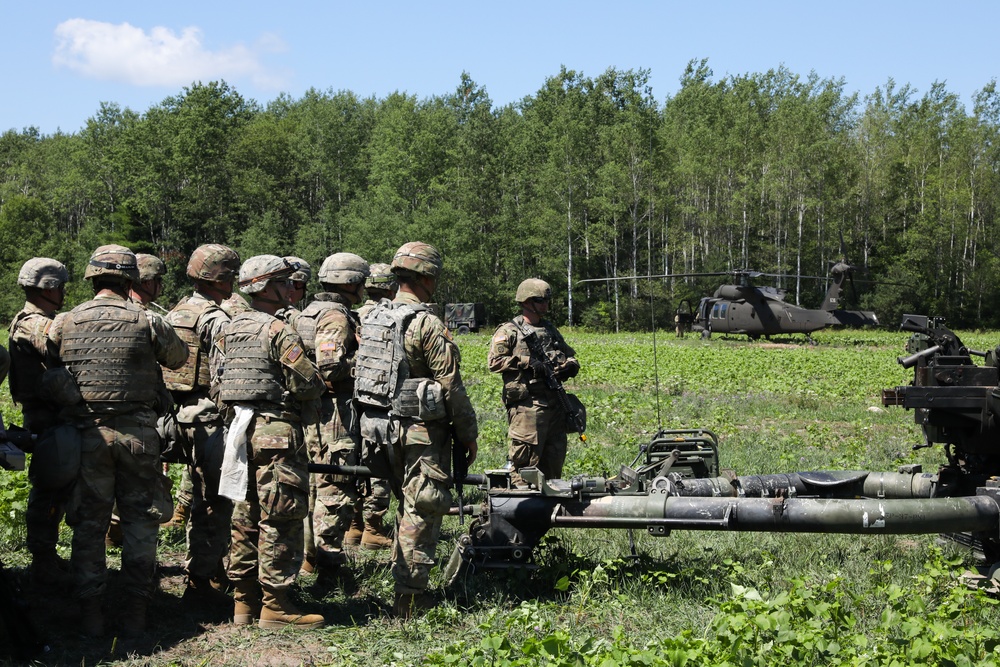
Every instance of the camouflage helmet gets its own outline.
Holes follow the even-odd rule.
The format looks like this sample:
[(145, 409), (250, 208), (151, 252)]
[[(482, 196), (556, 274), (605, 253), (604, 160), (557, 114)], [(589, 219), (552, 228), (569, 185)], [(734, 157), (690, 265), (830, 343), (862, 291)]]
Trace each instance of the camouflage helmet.
[(139, 281), (146, 281), (151, 280), (166, 274), (166, 267), (162, 260), (153, 255), (144, 253), (137, 253), (136, 258), (139, 274)]
[(257, 293), (265, 289), (269, 280), (281, 278), (286, 280), (298, 269), (298, 265), (288, 262), (285, 258), (272, 255), (260, 255), (249, 258), (241, 267), (239, 273), (239, 286), (242, 291), (247, 294)]
[(215, 243), (202, 245), (195, 249), (190, 258), (187, 267), (187, 276), (195, 280), (201, 280), (211, 282), (231, 282), (238, 272), (240, 267), (240, 257), (236, 252), (227, 246)]
[(100, 277), (109, 277), (128, 282), (139, 281), (139, 272), (135, 255), (130, 249), (119, 245), (111, 244), (98, 247), (93, 253), (85, 270), (84, 279), (90, 280)]
[(376, 263), (370, 265), (370, 272), (368, 277), (365, 282), (366, 289), (375, 290), (391, 291), (397, 289), (397, 283), (394, 275), (391, 271), (389, 265), (384, 263)]
[(327, 257), (322, 264), (319, 273), (319, 280), (321, 284), (344, 285), (356, 285), (364, 283), (370, 272), (368, 262), (356, 254), (344, 252), (340, 252)]
[(283, 258), (289, 262), (289, 263), (298, 265), (298, 269), (291, 275), (290, 279), (294, 281), (307, 282), (311, 279), (312, 275), (311, 265), (303, 259), (292, 256), (287, 256)]
[(517, 289), (515, 299), (517, 303), (522, 303), (532, 298), (551, 299), (551, 286), (546, 282), (536, 278), (530, 278), (521, 282)]
[(410, 272), (436, 278), (440, 276), (443, 266), (442, 254), (434, 246), (421, 242), (409, 242), (400, 247), (396, 252), (390, 266), (392, 272), (398, 276), (401, 272)]
[(49, 258), (37, 257), (29, 260), (23, 264), (18, 275), (17, 282), (19, 286), (46, 289), (57, 288), (69, 281), (69, 275), (67, 269), (61, 262)]

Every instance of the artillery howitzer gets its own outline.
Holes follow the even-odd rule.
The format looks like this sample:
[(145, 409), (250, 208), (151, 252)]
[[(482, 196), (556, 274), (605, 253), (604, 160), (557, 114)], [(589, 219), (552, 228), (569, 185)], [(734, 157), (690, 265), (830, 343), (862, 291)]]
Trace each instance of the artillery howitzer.
[[(902, 466), (897, 472), (822, 471), (740, 476), (719, 469), (718, 438), (709, 430), (662, 430), (613, 478), (583, 476), (550, 480), (531, 467), (520, 472), (530, 489), (513, 488), (509, 470), (501, 469), (464, 477), (463, 484), (479, 487), (484, 496), (481, 504), (461, 507), (462, 514), (473, 517), (467, 533), (461, 535), (444, 573), (449, 582), (482, 570), (534, 567), (533, 552), (544, 535), (552, 528), (603, 528), (644, 529), (650, 536), (666, 537), (674, 530), (819, 533), (871, 535), (946, 533), (980, 549), (989, 563), (1000, 561), (1000, 448), (995, 444), (1000, 436), (997, 354), (971, 351), (937, 318), (906, 316), (902, 328), (912, 333), (902, 365), (915, 371), (913, 384), (883, 391), (883, 404), (912, 408), (929, 444), (945, 444), (948, 463), (934, 472), (924, 472), (919, 465)], [(367, 469), (310, 465), (312, 471), (367, 475)], [(974, 365), (972, 356), (987, 357), (987, 366)]]

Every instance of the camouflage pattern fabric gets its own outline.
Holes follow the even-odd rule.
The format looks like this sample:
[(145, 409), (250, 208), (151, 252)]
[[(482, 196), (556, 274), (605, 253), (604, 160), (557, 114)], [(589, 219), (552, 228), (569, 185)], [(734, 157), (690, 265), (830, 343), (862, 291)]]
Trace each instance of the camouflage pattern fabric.
[(100, 424), (81, 429), (83, 441), (80, 472), (67, 513), (67, 523), (73, 528), (72, 549), (72, 565), (78, 598), (86, 598), (103, 594), (107, 585), (105, 538), (116, 501), (123, 534), (121, 578), (126, 593), (145, 598), (152, 596), (156, 556), (156, 542), (159, 523), (169, 517), (171, 512), (169, 482), (161, 472), (159, 457), (159, 438), (155, 430), (155, 412), (148, 410), (129, 415), (113, 416), (102, 420)]
[[(58, 406), (47, 399), (41, 389), (41, 377), (47, 367), (47, 332), (53, 320), (46, 312), (31, 303), (25, 303), (23, 309), (15, 315), (10, 327), (11, 368), (10, 385), (13, 399), (21, 405), (24, 427), (38, 436), (58, 424)], [(29, 479), (32, 483), (26, 513), (27, 546), (31, 554), (54, 553), (58, 538), (59, 525), (64, 516), (72, 485), (60, 488), (46, 488), (38, 483), (39, 471), (32, 465), (29, 469)]]
[[(396, 594), (414, 594), (427, 589), (429, 572), (433, 568), (442, 519), (451, 504), (451, 431), (448, 419), (426, 422), (413, 418), (403, 418), (401, 422), (402, 440), (394, 445), (396, 473), (402, 484), (403, 498), (397, 513), (397, 528), (392, 568)], [(410, 376), (416, 378), (432, 378), (441, 384), (448, 412), (460, 442), (477, 440), (478, 430), (475, 412), (465, 390), (460, 371), (460, 353), (442, 321), (428, 311), (421, 311), (410, 323), (404, 336), (404, 349), (410, 368)], [(399, 292), (394, 302), (419, 305), (419, 300), (408, 292)]]
[(568, 345), (555, 327), (546, 319), (533, 328), (520, 314), (513, 321), (500, 325), (493, 336), (488, 357), (488, 367), (493, 372), (501, 374), (504, 382), (503, 399), (508, 418), (508, 457), (514, 469), (512, 480), (516, 485), (524, 482), (516, 471), (529, 466), (537, 467), (548, 479), (561, 478), (567, 450), (566, 415), (557, 396), (546, 387), (543, 377), (532, 368), (530, 351), (517, 325), (525, 326), (534, 331), (562, 379), (575, 376), (580, 368), (573, 349)]

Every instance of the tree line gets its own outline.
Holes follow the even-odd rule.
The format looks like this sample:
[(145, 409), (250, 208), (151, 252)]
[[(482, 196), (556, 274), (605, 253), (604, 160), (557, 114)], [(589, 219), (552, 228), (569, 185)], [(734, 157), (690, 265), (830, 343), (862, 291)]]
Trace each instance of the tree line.
[[(189, 253), (203, 242), (226, 242), (245, 258), (262, 252), (303, 257), (317, 269), (325, 255), (340, 251), (356, 252), (372, 262), (386, 262), (403, 242), (422, 239), (441, 248), (447, 263), (438, 296), (442, 302), (483, 301), (496, 322), (514, 314), (513, 291), (525, 277), (543, 277), (555, 288), (555, 320), (600, 329), (669, 327), (676, 304), (710, 294), (726, 277), (684, 277), (579, 283), (585, 279), (754, 269), (786, 276), (774, 279), (794, 303), (816, 307), (826, 287), (822, 278), (843, 255), (858, 268), (854, 306), (875, 310), (885, 324), (894, 325), (903, 311), (944, 315), (953, 326), (1000, 327), (1000, 140), (1000, 95), (993, 80), (976, 93), (971, 112), (939, 82), (923, 94), (891, 80), (863, 98), (845, 92), (845, 81), (777, 69), (716, 79), (706, 60), (693, 60), (685, 67), (677, 92), (658, 102), (649, 83), (649, 71), (609, 69), (595, 78), (564, 68), (519, 103), (495, 107), (484, 88), (463, 73), (454, 92), (420, 99), (405, 93), (362, 99), (350, 91), (310, 90), (297, 100), (284, 94), (264, 104), (246, 99), (225, 82), (195, 83), (142, 113), (107, 102), (77, 132), (43, 135), (34, 127), (0, 134), (0, 284), (14, 286), (20, 263), (37, 254), (65, 261), (75, 279), (69, 302), (83, 301), (89, 290), (79, 279), (92, 249), (110, 241), (163, 257), (168, 267), (166, 302), (189, 289), (183, 273)], [(17, 289), (0, 290), (0, 315), (9, 319), (21, 304)]]

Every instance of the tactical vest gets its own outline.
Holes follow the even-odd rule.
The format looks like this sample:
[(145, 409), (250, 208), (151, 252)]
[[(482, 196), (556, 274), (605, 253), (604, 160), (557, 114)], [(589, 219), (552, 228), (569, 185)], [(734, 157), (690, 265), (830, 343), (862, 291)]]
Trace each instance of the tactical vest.
[(284, 379), (280, 363), (270, 356), (270, 327), (275, 318), (262, 312), (250, 311), (238, 315), (230, 324), (224, 336), (225, 360), (220, 385), (220, 399), (227, 403), (266, 401), (281, 403), (284, 392)]
[(197, 324), (203, 315), (219, 307), (211, 301), (193, 302), (186, 300), (176, 306), (165, 318), (174, 329), (180, 339), (187, 345), (189, 353), (187, 360), (181, 368), (174, 370), (163, 367), (163, 377), (168, 391), (189, 392), (198, 389), (208, 390), (210, 386), (210, 368), (208, 356), (201, 348), (201, 339)]
[[(533, 326), (523, 319), (523, 316), (519, 316), (510, 322), (516, 333), (516, 342), (510, 354), (515, 357), (528, 358), (532, 355), (521, 327), (521, 325), (534, 332), (540, 343), (542, 348), (550, 358), (556, 355), (556, 364), (565, 361), (565, 353), (556, 347), (556, 337), (552, 326), (545, 319), (537, 326)], [(543, 381), (534, 378), (534, 371), (530, 369), (510, 369), (502, 373), (502, 377), (505, 384), (515, 382), (523, 384), (525, 389), (533, 393), (543, 393), (548, 391)]]
[(152, 402), (156, 400), (160, 376), (146, 313), (139, 306), (126, 301), (98, 299), (87, 302), (73, 309), (67, 316), (63, 327), (60, 354), (62, 361), (74, 377), (85, 402)]
[(41, 390), (42, 375), (46, 369), (45, 361), (30, 342), (24, 340), (14, 341), (14, 334), (21, 322), (34, 317), (48, 318), (38, 313), (30, 313), (23, 310), (16, 315), (9, 328), (10, 336), (10, 351), (11, 362), (8, 380), (10, 390), (13, 400), (21, 404), (40, 401), (48, 401)]
[(300, 336), (309, 355), (315, 362), (316, 358), (315, 352), (316, 348), (315, 342), (318, 322), (326, 311), (334, 309), (341, 310), (347, 319), (352, 319), (352, 314), (349, 308), (343, 304), (336, 301), (326, 300), (314, 300), (300, 313), (295, 321), (294, 327)]
[(360, 342), (355, 364), (355, 396), (363, 407), (385, 412), (396, 412), (393, 408), (398, 401), (404, 382), (409, 378), (409, 365), (405, 355), (404, 341), (406, 329), (419, 311), (427, 309), (423, 306), (395, 303), (383, 299), (368, 313), (362, 322)]

